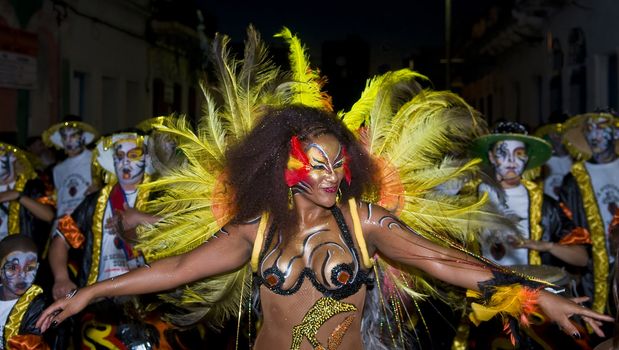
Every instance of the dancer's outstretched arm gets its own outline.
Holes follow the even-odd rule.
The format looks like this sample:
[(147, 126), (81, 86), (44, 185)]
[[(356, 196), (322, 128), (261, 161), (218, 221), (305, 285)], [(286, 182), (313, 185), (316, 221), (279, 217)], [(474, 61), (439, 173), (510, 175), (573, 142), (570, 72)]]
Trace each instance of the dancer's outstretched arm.
[[(389, 259), (421, 269), (432, 276), (454, 285), (469, 289), (479, 290), (478, 283), (490, 280), (494, 277), (490, 266), (470, 255), (456, 249), (444, 247), (434, 243), (415, 233), (408, 227), (385, 209), (379, 206), (363, 204), (359, 209), (359, 215), (362, 220), (363, 231), (367, 242), (369, 254), (372, 255), (377, 252)], [(579, 334), (576, 328), (568, 318), (574, 315), (581, 315), (599, 335), (603, 335), (599, 321), (613, 321), (612, 317), (597, 313), (567, 299), (542, 290), (537, 300), (537, 304), (544, 313), (552, 320), (558, 323), (565, 332), (571, 335)]]
[(148, 267), (143, 267), (117, 277), (96, 283), (82, 289), (71, 297), (56, 301), (44, 311), (38, 320), (36, 325), (43, 331), (54, 325), (79, 312), (93, 300), (103, 297), (110, 297), (126, 295), (136, 295), (166, 290), (207, 277), (232, 271), (244, 265), (250, 258), (258, 223), (243, 225), (228, 225), (215, 237), (193, 250), (184, 254), (159, 260), (153, 263)]

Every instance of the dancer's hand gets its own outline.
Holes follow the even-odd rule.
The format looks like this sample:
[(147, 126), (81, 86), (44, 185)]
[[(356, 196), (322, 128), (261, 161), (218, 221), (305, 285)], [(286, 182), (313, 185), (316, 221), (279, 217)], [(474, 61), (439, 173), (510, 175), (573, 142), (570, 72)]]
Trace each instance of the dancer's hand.
[(66, 319), (78, 313), (88, 305), (92, 299), (89, 292), (89, 288), (85, 288), (80, 290), (74, 290), (66, 294), (64, 298), (58, 300), (43, 311), (36, 323), (36, 327), (40, 329), (42, 333), (51, 327), (55, 327)]
[(576, 303), (588, 300), (585, 298), (577, 298), (570, 300), (566, 298), (558, 296), (546, 291), (542, 291), (538, 299), (538, 304), (540, 308), (552, 321), (556, 322), (565, 333), (576, 337), (580, 337), (578, 330), (572, 323), (569, 318), (575, 315), (581, 316), (584, 321), (588, 323), (596, 334), (601, 337), (604, 337), (604, 334), (600, 327), (602, 321), (611, 322), (615, 320), (612, 317), (598, 313)]

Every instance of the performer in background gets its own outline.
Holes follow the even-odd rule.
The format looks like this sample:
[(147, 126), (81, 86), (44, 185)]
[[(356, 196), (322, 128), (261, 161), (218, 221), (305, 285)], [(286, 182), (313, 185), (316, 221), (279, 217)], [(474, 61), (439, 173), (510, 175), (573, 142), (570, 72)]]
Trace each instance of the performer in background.
[(92, 161), (92, 152), (87, 149), (87, 145), (94, 141), (97, 136), (96, 130), (90, 125), (80, 121), (66, 121), (52, 126), (43, 133), (43, 140), (48, 146), (63, 150), (67, 157), (66, 159), (56, 165), (53, 169), (53, 180), (56, 192), (56, 214), (58, 218), (71, 213), (78, 206), (88, 193), (94, 191), (93, 179), (91, 167)]
[(48, 343), (44, 339), (39, 328), (34, 325), (46, 305), (42, 289), (33, 283), (38, 269), (37, 247), (31, 239), (24, 235), (12, 235), (0, 240), (0, 247), (0, 349), (49, 349)]
[[(567, 272), (556, 267), (562, 267), (573, 273), (576, 267), (586, 266), (588, 261), (587, 249), (591, 242), (588, 231), (575, 225), (567, 216), (557, 201), (545, 194), (544, 184), (522, 179), (525, 171), (534, 171), (548, 160), (552, 151), (550, 145), (540, 138), (528, 135), (525, 126), (515, 122), (499, 122), (490, 133), (479, 138), (474, 142), (474, 153), (492, 166), (495, 178), (500, 187), (500, 191), (484, 182), (479, 187), (481, 192), (489, 194), (490, 201), (496, 205), (499, 210), (516, 221), (519, 231), (515, 236), (510, 232), (505, 232), (490, 230), (485, 231), (480, 238), (482, 253), (485, 257), (499, 264), (511, 266), (521, 272), (543, 279), (552, 279), (556, 283), (564, 279), (568, 282)], [(580, 340), (563, 337), (560, 330), (541, 317), (527, 332), (525, 348), (545, 348), (580, 349), (587, 346), (586, 339)], [(485, 349), (501, 342), (509, 344), (508, 340), (500, 332), (501, 326), (489, 323), (471, 330), (474, 349)], [(570, 295), (570, 290), (574, 287), (567, 282), (556, 288)], [(581, 334), (585, 332), (579, 325)]]
[[(96, 146), (96, 163), (110, 175), (110, 180), (101, 190), (91, 194), (69, 215), (62, 216), (58, 222), (58, 232), (54, 235), (50, 249), (49, 258), (54, 278), (53, 299), (62, 299), (78, 286), (82, 287), (124, 274), (145, 264), (143, 256), (134, 246), (135, 238), (124, 236), (125, 231), (120, 224), (122, 213), (133, 208), (143, 208), (150, 192), (139, 189), (138, 185), (148, 181), (148, 158), (145, 152), (148, 138), (135, 133), (118, 133), (101, 139)], [(104, 298), (89, 307), (76, 325), (82, 331), (74, 331), (82, 337), (78, 341), (91, 346), (101, 346), (112, 339), (123, 346), (135, 346), (145, 343), (159, 344), (161, 349), (170, 348), (159, 335), (156, 327), (133, 321), (124, 311), (125, 303), (131, 307), (132, 299), (121, 299)], [(70, 253), (78, 257), (77, 278), (75, 282), (70, 278), (67, 267)], [(97, 324), (107, 324), (108, 334), (103, 334), (97, 330)]]
[(46, 195), (44, 183), (37, 178), (36, 174), (27, 159), (24, 151), (12, 145), (0, 143), (0, 239), (10, 234), (23, 234), (32, 238), (37, 244), (39, 253), (43, 252), (49, 234), (50, 226), (54, 216), (53, 200)]
[(563, 143), (563, 133), (564, 129), (563, 124), (559, 123), (543, 125), (535, 131), (534, 135), (543, 139), (550, 143), (552, 147), (552, 155), (543, 166), (542, 173), (544, 184), (544, 193), (556, 200), (559, 200), (559, 194), (564, 176), (570, 172), (573, 162), (572, 158), (569, 154)]
[(523, 265), (586, 266), (588, 257), (585, 246), (591, 243), (588, 231), (578, 227), (568, 218), (555, 200), (544, 194), (544, 187), (522, 178), (525, 170), (534, 169), (544, 164), (551, 154), (551, 146), (541, 139), (527, 134), (526, 128), (522, 125), (514, 122), (500, 122), (490, 134), (481, 137), (475, 141), (475, 152), (478, 156), (491, 164), (494, 170), (494, 174), (504, 193), (499, 193), (485, 183), (479, 186), (480, 191), (488, 193), (491, 201), (507, 216), (513, 217), (518, 223), (519, 235), (513, 236), (497, 232), (488, 231), (481, 239), (482, 251), (483, 255), (501, 265)]
[(618, 216), (619, 194), (619, 159), (617, 155), (619, 151), (617, 120), (611, 113), (597, 112), (574, 116), (565, 123), (564, 143), (577, 161), (573, 166), (570, 173), (564, 179), (560, 194), (560, 199), (567, 207), (572, 214), (575, 223), (589, 230), (592, 242), (591, 253), (592, 258), (589, 267), (589, 272), (584, 277), (582, 282), (586, 295), (592, 298), (592, 309), (602, 312), (606, 310), (610, 288), (608, 280), (610, 268), (614, 261), (614, 257), (610, 253), (610, 246), (609, 237), (612, 226), (613, 217)]

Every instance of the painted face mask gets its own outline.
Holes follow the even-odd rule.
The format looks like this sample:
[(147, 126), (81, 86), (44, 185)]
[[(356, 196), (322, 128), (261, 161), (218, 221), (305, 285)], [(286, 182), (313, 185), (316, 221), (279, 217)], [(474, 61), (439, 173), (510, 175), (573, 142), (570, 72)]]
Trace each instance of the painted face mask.
[(11, 182), (14, 178), (14, 165), (16, 158), (12, 152), (5, 148), (0, 148), (0, 184)]
[(299, 153), (298, 157), (303, 159), (303, 173), (292, 187), (293, 193), (297, 194), (301, 194), (309, 198), (317, 204), (327, 207), (333, 205), (340, 183), (343, 179), (350, 184), (350, 171), (347, 164), (348, 159), (344, 147), (331, 135), (321, 135), (308, 142), (305, 146), (303, 150), (299, 152), (300, 145), (292, 145), (291, 159), (295, 151)]
[(138, 146), (134, 140), (125, 140), (115, 143), (113, 147), (114, 151), (113, 157), (115, 172), (118, 180), (121, 185), (133, 185), (141, 182), (145, 171), (145, 155), (143, 146)]
[(0, 276), (0, 281), (4, 289), (5, 296), (12, 296), (16, 298), (24, 294), (32, 285), (38, 269), (38, 259), (36, 253), (31, 251), (13, 251), (6, 256), (1, 262), (2, 272)]
[(59, 130), (61, 136), (61, 140), (66, 153), (78, 153), (85, 148), (85, 141), (83, 136), (83, 132), (81, 129), (70, 127), (65, 127)]
[[(319, 170), (315, 168), (319, 166), (319, 165), (312, 164), (311, 157), (309, 153), (311, 149), (317, 150), (321, 154), (317, 156), (328, 161), (327, 155), (323, 147), (318, 145), (318, 143), (311, 143), (304, 149), (297, 136), (293, 136), (290, 142), (291, 148), (289, 156), (289, 160), (285, 172), (285, 179), (288, 186), (291, 187), (303, 181), (307, 180), (312, 170)], [(345, 146), (343, 147), (338, 143), (338, 149), (337, 162), (338, 168), (342, 168), (346, 182), (350, 185), (351, 181), (351, 172), (348, 165), (348, 157)], [(313, 163), (317, 162), (315, 158)]]
[(528, 160), (528, 156), (526, 151), (526, 147), (523, 142), (514, 140), (506, 140), (497, 142), (491, 151), (496, 174), (499, 176), (499, 180), (507, 180), (516, 178), (522, 175), (526, 166)]
[(607, 152), (612, 152), (613, 148), (613, 141), (614, 137), (613, 133), (613, 129), (610, 119), (603, 117), (598, 118), (589, 118), (585, 127), (585, 137), (594, 155)]

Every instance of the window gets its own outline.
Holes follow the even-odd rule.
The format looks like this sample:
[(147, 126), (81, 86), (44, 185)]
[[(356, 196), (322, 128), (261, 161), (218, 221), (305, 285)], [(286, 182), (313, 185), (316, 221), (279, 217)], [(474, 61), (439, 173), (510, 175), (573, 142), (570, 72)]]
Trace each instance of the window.
[(84, 119), (87, 113), (87, 103), (86, 98), (89, 94), (88, 87), (88, 78), (86, 73), (78, 71), (74, 71), (70, 91), (71, 91), (70, 104), (70, 114), (78, 115)]
[(157, 78), (153, 80), (153, 98), (152, 102), (153, 102), (152, 114), (155, 116), (167, 115), (168, 113), (167, 107), (165, 101), (165, 85), (162, 79)]
[(570, 112), (574, 114), (575, 113), (586, 113), (586, 68), (583, 66), (573, 70), (570, 77)]
[(584, 64), (586, 59), (586, 43), (585, 34), (581, 27), (576, 27), (571, 29), (568, 39), (569, 45), (569, 58), (570, 64), (575, 65), (580, 64)]
[(134, 125), (138, 123), (144, 117), (141, 112), (141, 101), (139, 98), (139, 83), (135, 81), (127, 81), (126, 84), (125, 114), (125, 122), (129, 125)]
[(550, 112), (553, 113), (559, 112), (563, 110), (562, 103), (563, 105), (562, 84), (562, 80), (560, 75), (555, 75), (550, 81)]
[(608, 87), (607, 89), (608, 93), (608, 106), (614, 110), (618, 110), (619, 101), (619, 91), (618, 87), (619, 83), (619, 76), (617, 54), (612, 54), (608, 56), (608, 79), (607, 83)]
[(104, 133), (111, 132), (117, 130), (119, 126), (119, 100), (117, 83), (117, 79), (103, 76), (102, 79), (101, 117), (103, 130)]

